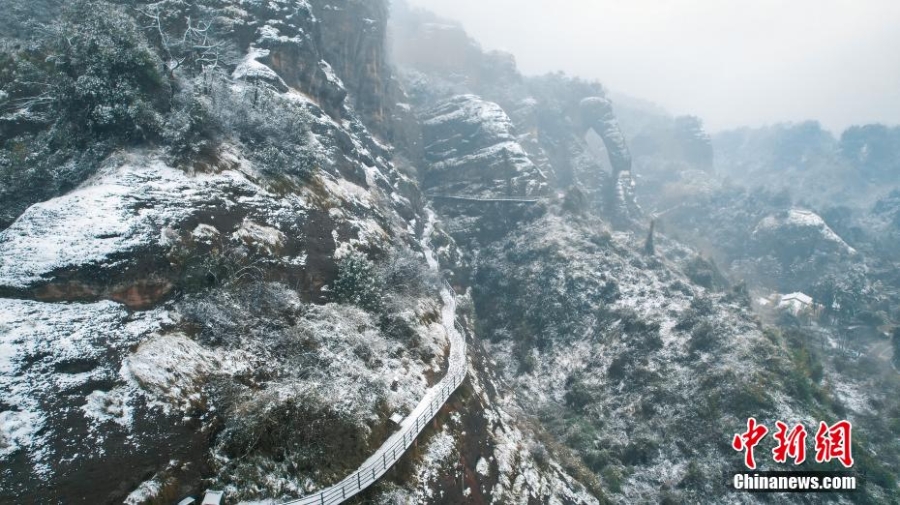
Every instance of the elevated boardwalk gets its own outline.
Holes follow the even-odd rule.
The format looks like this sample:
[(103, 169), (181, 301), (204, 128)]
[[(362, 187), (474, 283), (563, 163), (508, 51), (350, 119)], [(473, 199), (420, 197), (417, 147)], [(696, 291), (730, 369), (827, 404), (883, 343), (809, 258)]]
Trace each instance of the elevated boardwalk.
[(400, 423), (401, 429), (393, 435), (368, 459), (354, 472), (335, 485), (304, 497), (281, 503), (286, 505), (338, 504), (354, 496), (373, 484), (390, 469), (402, 456), (463, 381), (467, 375), (465, 338), (456, 327), (456, 298), (451, 287), (446, 282), (440, 294), (444, 304), (441, 312), (443, 325), (450, 343), (450, 353), (448, 370), (444, 378), (429, 390), (413, 411)]
[(537, 204), (541, 202), (541, 199), (510, 198), (481, 198), (450, 195), (440, 195), (428, 194), (427, 197), (436, 200), (465, 203), (481, 203), (485, 204), (492, 203), (519, 204)]

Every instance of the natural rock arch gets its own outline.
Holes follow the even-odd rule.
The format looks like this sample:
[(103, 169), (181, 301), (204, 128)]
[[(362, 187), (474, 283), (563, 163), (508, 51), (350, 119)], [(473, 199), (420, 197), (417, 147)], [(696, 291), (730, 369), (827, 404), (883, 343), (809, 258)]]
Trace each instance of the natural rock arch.
[(612, 108), (612, 103), (606, 98), (601, 96), (585, 97), (579, 104), (581, 124), (584, 131), (593, 130), (602, 140), (606, 148), (613, 172), (612, 177), (613, 182), (606, 192), (605, 201), (613, 221), (623, 225), (639, 215), (640, 209), (636, 201), (634, 193), (634, 181), (631, 174), (632, 166), (632, 158), (626, 142)]

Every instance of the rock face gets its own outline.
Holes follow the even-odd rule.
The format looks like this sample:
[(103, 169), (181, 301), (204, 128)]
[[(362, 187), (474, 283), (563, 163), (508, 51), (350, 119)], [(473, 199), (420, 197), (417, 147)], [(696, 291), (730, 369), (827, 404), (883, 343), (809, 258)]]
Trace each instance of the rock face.
[[(575, 184), (585, 193), (591, 206), (604, 212), (617, 226), (630, 227), (642, 214), (636, 203), (630, 154), (612, 108), (601, 86), (557, 75), (526, 79), (517, 71), (514, 60), (507, 55), (484, 51), (457, 26), (443, 23), (425, 14), (400, 10), (391, 30), (395, 33), (395, 59), (402, 65), (400, 73), (414, 107), (422, 118), (426, 157), (422, 159), (429, 166), (426, 184), (434, 188), (436, 177), (446, 177), (446, 184), (459, 184), (458, 177), (467, 176), (472, 190), (510, 178), (502, 175), (493, 182), (484, 180), (484, 172), (460, 170), (445, 174), (444, 168), (455, 163), (470, 166), (478, 162), (496, 168), (498, 157), (506, 156), (508, 164), (520, 164), (524, 156), (537, 168), (547, 185), (564, 188)], [(466, 115), (476, 119), (480, 113), (475, 107), (480, 107), (486, 117), (503, 117), (493, 123), (511, 125), (498, 128), (513, 133), (516, 146), (507, 145), (500, 153), (475, 152), (497, 141), (490, 127), (478, 132), (472, 128), (485, 120), (462, 120)], [(599, 152), (591, 147), (587, 132), (602, 140)], [(506, 194), (523, 194), (523, 189), (514, 185)], [(491, 110), (483, 108), (478, 102), (492, 103)], [(478, 145), (472, 135), (485, 135)], [(443, 54), (442, 58), (428, 58), (426, 54)], [(457, 125), (464, 134), (454, 133)], [(537, 194), (531, 188), (526, 193)]]
[[(337, 300), (332, 290), (343, 257), (355, 251), (384, 266), (388, 258), (403, 255), (410, 270), (425, 269), (421, 236), (427, 219), (416, 182), (394, 168), (389, 150), (373, 133), (387, 128), (388, 109), (380, 110), (377, 101), (388, 98), (390, 67), (378, 67), (384, 35), (372, 21), (387, 16), (383, 2), (275, 2), (215, 10), (235, 31), (226, 35), (245, 57), (221, 74), (181, 78), (185, 87), (207, 82), (203, 89), (223, 136), (206, 158), (179, 165), (155, 145), (130, 148), (104, 160), (90, 180), (60, 196), (33, 205), (0, 234), (0, 459), (0, 502), (137, 503), (175, 501), (206, 486), (231, 486), (229, 496), (248, 499), (297, 496), (313, 485), (344, 477), (384, 436), (390, 413), (412, 408), (433, 375), (441, 373), (442, 333), (434, 325), (436, 292), (391, 286), (384, 319), (348, 305), (322, 305)], [(272, 148), (252, 144), (247, 128), (278, 136), (293, 155), (271, 158)], [(260, 446), (258, 438), (279, 415), (286, 431)]]
[(611, 102), (604, 97), (587, 97), (580, 102), (580, 107), (582, 126), (586, 129), (593, 129), (602, 139), (609, 154), (614, 176), (616, 176), (621, 172), (630, 172), (632, 168), (632, 158), (613, 111)]
[(855, 263), (859, 258), (857, 252), (832, 230), (819, 215), (807, 210), (794, 208), (763, 218), (757, 225), (751, 235), (747, 255), (754, 259), (739, 263), (750, 275), (762, 277), (773, 276), (768, 270), (775, 268), (778, 273), (777, 277), (781, 283), (777, 288), (785, 290), (792, 288), (809, 290), (827, 276), (846, 268), (846, 264)]
[[(123, 497), (140, 484), (143, 472), (153, 473), (166, 467), (171, 460), (186, 461), (203, 452), (204, 438), (197, 419), (184, 423), (181, 415), (150, 409), (146, 398), (120, 376), (120, 364), (131, 348), (166, 325), (168, 318), (160, 311), (131, 315), (122, 305), (107, 301), (90, 304), (48, 303), (0, 298), (0, 387), (4, 393), (0, 411), (0, 455), (4, 460), (2, 499), (9, 502), (36, 501), (66, 501), (74, 503), (107, 502)], [(202, 466), (185, 473), (179, 468), (173, 472), (188, 480), (205, 471)]]
[(425, 159), (428, 164), (423, 180), (425, 190), (435, 195), (475, 198), (533, 198), (546, 194), (546, 177), (535, 165), (517, 140), (513, 123), (500, 106), (473, 95), (462, 95), (448, 99), (423, 113), (422, 118)]
[(807, 257), (819, 254), (854, 254), (856, 251), (831, 229), (820, 216), (811, 211), (793, 208), (786, 212), (769, 216), (760, 221), (753, 233), (753, 237), (762, 250), (769, 250), (780, 256), (787, 258), (798, 257)]
[(421, 113), (425, 164), (422, 176), (423, 188), (442, 212), (449, 231), (455, 239), (465, 241), (477, 240), (488, 241), (502, 235), (507, 230), (541, 212), (538, 199), (547, 195), (547, 177), (533, 162), (517, 139), (513, 123), (500, 106), (473, 95), (458, 95), (439, 103)]
[[(420, 127), (384, 60), (386, 2), (272, 2), (213, 6), (220, 35), (243, 56), (221, 74), (173, 76), (180, 85), (201, 91), (223, 137), (202, 158), (179, 165), (154, 145), (126, 149), (104, 160), (85, 184), (30, 207), (0, 235), (0, 453), (0, 502), (143, 503), (175, 501), (210, 486), (227, 488), (230, 499), (290, 498), (343, 478), (389, 434), (391, 413), (407, 413), (442, 369), (446, 339), (435, 319), (439, 306), (424, 255), (449, 263), (459, 256), (452, 239), (438, 229), (415, 180), (400, 172), (391, 160), (392, 140), (415, 160)], [(596, 503), (580, 484), (562, 470), (542, 475), (533, 471), (535, 458), (519, 444), (525, 437), (506, 413), (507, 417), (474, 434), (455, 432), (451, 443), (504, 448), (468, 462), (468, 472), (485, 481), (483, 494), (522, 500), (548, 493), (574, 503)], [(485, 186), (484, 194), (506, 191), (509, 179), (520, 196), (542, 192), (541, 174), (515, 140), (510, 120), (496, 105), (480, 101), (466, 106), (491, 147), (509, 154), (483, 172), (504, 182)], [(374, 290), (368, 311), (349, 305), (334, 288), (343, 274)], [(512, 476), (525, 470), (534, 478), (523, 487)], [(440, 484), (421, 477), (427, 497)], [(351, 255), (365, 271), (346, 273)]]
[(257, 79), (281, 82), (314, 98), (325, 112), (336, 119), (347, 116), (350, 110), (364, 119), (375, 134), (392, 141), (404, 123), (404, 110), (396, 111), (393, 106), (402, 98), (402, 92), (393, 78), (391, 66), (387, 62), (385, 42), (389, 6), (383, 1), (347, 0), (334, 1), (316, 0), (292, 1), (278, 0), (271, 2), (242, 3), (242, 9), (228, 10), (224, 22), (233, 26), (237, 36), (250, 42), (248, 51), (249, 67), (256, 61), (273, 70), (274, 74), (257, 67), (257, 72), (242, 72), (239, 76), (252, 81)]

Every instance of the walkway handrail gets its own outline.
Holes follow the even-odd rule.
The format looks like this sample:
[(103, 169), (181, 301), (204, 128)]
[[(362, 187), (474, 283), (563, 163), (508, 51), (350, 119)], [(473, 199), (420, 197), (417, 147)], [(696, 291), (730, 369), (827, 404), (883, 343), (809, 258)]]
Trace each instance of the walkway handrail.
[(499, 203), (522, 204), (536, 204), (541, 202), (541, 200), (536, 198), (486, 198), (472, 197), (453, 195), (447, 195), (427, 194), (426, 197), (439, 200), (455, 201), (473, 203)]
[(402, 456), (465, 379), (467, 372), (465, 339), (456, 327), (456, 299), (452, 288), (445, 280), (441, 295), (444, 300), (444, 306), (442, 310), (442, 322), (451, 344), (450, 359), (447, 374), (440, 382), (431, 388), (410, 415), (401, 422), (401, 430), (393, 435), (357, 470), (335, 485), (298, 499), (285, 502), (281, 505), (331, 505), (340, 503), (359, 493), (374, 483), (390, 469)]

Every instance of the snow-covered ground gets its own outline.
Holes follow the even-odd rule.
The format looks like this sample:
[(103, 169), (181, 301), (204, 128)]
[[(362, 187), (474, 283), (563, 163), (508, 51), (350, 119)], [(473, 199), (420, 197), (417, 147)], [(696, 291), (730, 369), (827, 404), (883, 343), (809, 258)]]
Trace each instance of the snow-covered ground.
[[(90, 304), (66, 303), (56, 304), (0, 298), (0, 388), (4, 410), (0, 427), (0, 459), (19, 450), (25, 451), (37, 472), (45, 469), (61, 455), (55, 454), (54, 443), (67, 437), (63, 420), (72, 414), (82, 420), (64, 422), (93, 427), (93, 439), (71, 441), (77, 452), (95, 453), (106, 450), (102, 442), (106, 432), (116, 425), (125, 430), (131, 426), (132, 390), (119, 388), (111, 389), (106, 384), (120, 382), (118, 363), (131, 347), (164, 324), (168, 316), (161, 311), (130, 315), (123, 306), (112, 302), (101, 302)], [(68, 405), (71, 395), (82, 398), (83, 408)]]

